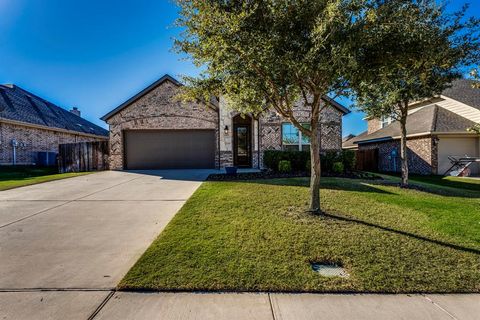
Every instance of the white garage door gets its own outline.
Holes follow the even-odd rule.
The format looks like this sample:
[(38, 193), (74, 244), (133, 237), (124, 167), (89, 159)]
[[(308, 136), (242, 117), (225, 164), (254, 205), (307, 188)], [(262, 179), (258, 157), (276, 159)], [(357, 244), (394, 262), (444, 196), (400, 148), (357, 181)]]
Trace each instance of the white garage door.
[[(451, 163), (447, 156), (458, 156), (465, 157), (463, 156), (475, 157), (479, 156), (479, 138), (458, 138), (440, 137), (438, 147), (438, 163), (439, 167), (438, 174), (442, 175), (451, 167)], [(471, 168), (473, 174), (479, 174), (479, 168), (478, 163)]]

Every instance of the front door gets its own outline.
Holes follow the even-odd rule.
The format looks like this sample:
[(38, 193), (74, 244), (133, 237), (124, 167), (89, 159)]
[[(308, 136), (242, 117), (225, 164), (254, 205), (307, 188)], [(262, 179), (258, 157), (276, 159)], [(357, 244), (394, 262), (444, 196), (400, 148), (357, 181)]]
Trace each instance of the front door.
[(239, 124), (234, 126), (234, 165), (240, 167), (251, 167), (251, 129), (250, 125)]

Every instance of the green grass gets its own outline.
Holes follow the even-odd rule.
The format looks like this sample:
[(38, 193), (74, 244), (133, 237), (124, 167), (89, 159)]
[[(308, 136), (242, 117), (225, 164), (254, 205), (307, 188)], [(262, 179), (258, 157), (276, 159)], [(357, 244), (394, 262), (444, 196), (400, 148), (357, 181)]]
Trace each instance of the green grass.
[[(459, 190), (437, 186), (430, 192), (411, 190), (366, 181), (331, 178), (324, 178), (321, 192), (323, 209), (329, 213), (329, 217), (312, 216), (302, 210), (308, 205), (308, 179), (297, 178), (246, 182), (206, 182), (195, 193), (119, 284), (119, 289), (146, 290), (198, 290), (265, 291), (352, 292), (480, 292), (480, 192)], [(326, 278), (313, 272), (309, 263), (313, 261), (332, 261), (341, 263), (351, 273), (349, 278)], [(437, 194), (441, 190), (450, 196)]]
[(88, 174), (87, 172), (77, 173), (73, 173), (57, 174), (55, 168), (38, 168), (34, 167), (12, 166), (6, 167), (0, 167), (0, 191), (6, 190), (19, 187), (35, 184), (56, 180), (68, 178)]
[[(421, 184), (426, 184), (459, 189), (471, 190), (480, 192), (480, 179), (471, 178), (465, 177), (457, 177), (447, 176), (431, 175), (427, 176), (423, 175), (410, 175), (410, 181), (414, 183)], [(388, 176), (391, 177), (400, 177), (398, 176)]]

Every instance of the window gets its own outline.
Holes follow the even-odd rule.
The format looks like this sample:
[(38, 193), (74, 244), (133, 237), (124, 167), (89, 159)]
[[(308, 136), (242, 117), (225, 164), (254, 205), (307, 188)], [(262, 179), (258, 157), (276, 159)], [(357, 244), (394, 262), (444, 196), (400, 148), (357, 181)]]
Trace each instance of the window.
[(380, 120), (381, 122), (381, 128), (383, 128), (387, 126), (393, 122), (393, 117), (389, 116), (382, 116)]
[[(310, 141), (309, 137), (302, 134), (293, 124), (289, 123), (282, 123), (282, 145), (285, 150), (294, 150), (305, 151), (309, 150)], [(310, 128), (310, 124), (302, 124), (302, 126), (308, 129)]]

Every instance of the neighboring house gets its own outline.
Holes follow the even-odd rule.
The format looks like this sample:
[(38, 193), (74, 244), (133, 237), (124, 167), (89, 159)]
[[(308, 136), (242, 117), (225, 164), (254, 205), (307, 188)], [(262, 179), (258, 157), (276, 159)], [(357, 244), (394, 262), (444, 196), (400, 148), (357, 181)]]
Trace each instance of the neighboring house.
[[(422, 102), (411, 104), (407, 121), (407, 141), (409, 165), (410, 172), (420, 174), (437, 174), (442, 175), (446, 173), (452, 165), (449, 157), (480, 157), (480, 140), (478, 134), (468, 133), (467, 129), (480, 122), (480, 89), (473, 88), (470, 80), (461, 79), (454, 82), (451, 87), (443, 92), (440, 96)], [(400, 125), (389, 117), (385, 117), (381, 119), (368, 119), (368, 130), (343, 142), (343, 148), (364, 150), (371, 149), (378, 149), (378, 165), (380, 171), (400, 171)], [(471, 174), (477, 175), (480, 173), (480, 167), (477, 163), (470, 166)]]
[(70, 112), (51, 103), (15, 85), (0, 85), (0, 165), (29, 165), (38, 164), (38, 152), (49, 152), (58, 153), (58, 144), (89, 141), (108, 140), (108, 131), (80, 117), (80, 111), (74, 107)]
[[(279, 150), (309, 150), (309, 143), (307, 137), (303, 137), (293, 125), (284, 121), (274, 111), (269, 111), (257, 118), (250, 116), (243, 117), (236, 112), (231, 111), (222, 98), (207, 102), (184, 103), (175, 98), (182, 84), (170, 76), (166, 75), (101, 118), (110, 125), (110, 169), (126, 169), (191, 168), (222, 168), (228, 166), (251, 167), (255, 168), (262, 167), (263, 152), (270, 149)], [(350, 111), (327, 97), (328, 105), (321, 113), (321, 150), (341, 150), (342, 116)], [(300, 107), (295, 110), (301, 122), (308, 122), (309, 111)]]

